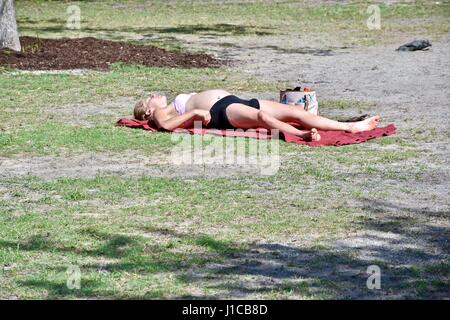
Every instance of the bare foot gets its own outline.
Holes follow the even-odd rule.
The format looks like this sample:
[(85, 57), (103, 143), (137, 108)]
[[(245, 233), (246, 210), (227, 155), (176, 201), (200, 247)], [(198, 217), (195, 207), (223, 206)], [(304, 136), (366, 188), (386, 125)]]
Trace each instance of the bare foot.
[(319, 135), (316, 128), (312, 128), (311, 130), (302, 135), (302, 139), (303, 138), (307, 141), (319, 141), (321, 138), (320, 133)]
[(371, 130), (377, 127), (381, 118), (378, 114), (375, 116), (371, 117), (361, 121), (350, 123), (349, 122), (350, 129), (351, 127), (350, 133), (354, 133)]

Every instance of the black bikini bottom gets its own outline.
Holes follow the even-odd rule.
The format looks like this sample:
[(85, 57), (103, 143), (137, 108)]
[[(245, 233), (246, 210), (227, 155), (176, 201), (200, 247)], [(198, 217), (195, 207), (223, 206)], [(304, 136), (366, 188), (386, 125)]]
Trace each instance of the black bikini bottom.
[(238, 97), (234, 95), (229, 95), (219, 100), (214, 104), (210, 110), (211, 120), (207, 127), (207, 128), (224, 129), (235, 129), (230, 123), (226, 114), (226, 109), (230, 104), (237, 103), (243, 104), (252, 107), (256, 109), (260, 109), (260, 105), (258, 100), (256, 99), (245, 100)]

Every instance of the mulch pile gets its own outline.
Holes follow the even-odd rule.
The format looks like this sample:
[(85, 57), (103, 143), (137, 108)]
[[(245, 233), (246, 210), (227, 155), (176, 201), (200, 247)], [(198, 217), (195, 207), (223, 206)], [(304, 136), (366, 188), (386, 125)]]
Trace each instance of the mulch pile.
[(130, 64), (139, 64), (147, 66), (188, 68), (203, 67), (217, 67), (222, 64), (218, 59), (206, 54), (196, 54), (175, 52), (156, 47), (136, 45), (125, 42), (116, 42), (89, 37), (72, 39), (65, 38), (59, 39), (44, 39), (25, 36), (20, 38), (23, 51), (17, 53), (7, 49), (0, 49), (0, 65), (25, 70), (53, 70), (76, 69), (90, 69), (103, 70), (108, 69), (109, 65), (116, 62), (122, 62)]

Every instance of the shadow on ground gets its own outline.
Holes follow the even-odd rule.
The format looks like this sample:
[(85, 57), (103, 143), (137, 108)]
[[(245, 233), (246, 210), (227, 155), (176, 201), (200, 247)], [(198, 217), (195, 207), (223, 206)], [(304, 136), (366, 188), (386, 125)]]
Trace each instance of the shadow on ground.
[[(365, 199), (361, 204), (376, 213), (383, 212), (379, 220), (367, 219), (360, 223), (361, 234), (330, 242), (328, 246), (304, 247), (293, 244), (256, 242), (245, 245), (218, 240), (209, 235), (201, 234), (195, 235), (180, 233), (173, 230), (146, 225), (139, 227), (136, 234), (142, 234), (146, 237), (104, 233), (92, 228), (79, 229), (80, 236), (94, 238), (102, 244), (90, 250), (52, 241), (52, 235), (33, 235), (26, 241), (20, 242), (1, 240), (0, 247), (23, 251), (43, 251), (59, 255), (76, 254), (81, 262), (84, 256), (110, 260), (107, 264), (81, 263), (80, 267), (83, 273), (88, 275), (79, 291), (68, 290), (64, 281), (47, 279), (41, 277), (18, 280), (20, 286), (47, 290), (49, 298), (75, 296), (80, 298), (99, 297), (130, 297), (129, 293), (125, 296), (106, 287), (95, 275), (102, 272), (132, 274), (136, 277), (167, 272), (175, 274), (178, 280), (186, 285), (198, 287), (201, 293), (205, 288), (208, 294), (182, 295), (170, 298), (208, 299), (213, 298), (258, 298), (262, 297), (297, 298), (365, 299), (446, 298), (450, 292), (448, 256), (449, 227), (416, 223), (421, 215), (442, 217), (448, 215), (448, 211), (427, 211), (411, 208), (404, 208), (386, 201)], [(186, 243), (205, 248), (208, 253), (172, 251), (165, 243), (148, 239), (166, 238), (179, 243)], [(368, 289), (366, 284), (369, 276), (366, 268), (375, 264), (381, 269), (381, 290)], [(150, 290), (142, 297), (151, 298), (166, 298), (164, 292), (160, 290)], [(64, 274), (66, 266), (53, 268), (55, 272)]]
[[(35, 21), (33, 20), (20, 20), (18, 21), (20, 32), (54, 32), (58, 33), (83, 32), (91, 33), (104, 32), (118, 33), (122, 32), (142, 34), (152, 34), (156, 33), (175, 34), (191, 34), (216, 36), (227, 35), (237, 36), (250, 35), (271, 35), (276, 33), (272, 28), (266, 27), (258, 27), (225, 23), (217, 24), (207, 24), (181, 25), (174, 27), (156, 27), (134, 28), (130, 27), (116, 28), (96, 28), (84, 27), (79, 30), (66, 29), (66, 21), (55, 21), (55, 19), (50, 20)], [(43, 26), (43, 24), (53, 24), (51, 25)]]

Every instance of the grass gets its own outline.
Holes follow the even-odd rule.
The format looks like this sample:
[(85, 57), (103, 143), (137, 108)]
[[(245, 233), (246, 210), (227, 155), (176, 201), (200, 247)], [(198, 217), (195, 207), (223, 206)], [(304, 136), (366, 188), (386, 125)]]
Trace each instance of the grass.
[[(183, 43), (173, 37), (179, 35), (193, 34), (199, 36), (252, 36), (279, 35), (286, 32), (304, 34), (306, 30), (311, 34), (332, 32), (334, 37), (346, 44), (372, 44), (393, 42), (397, 36), (422, 32), (438, 37), (448, 32), (449, 5), (445, 2), (416, 1), (409, 3), (384, 4), (379, 2), (381, 21), (381, 30), (369, 30), (365, 24), (370, 15), (366, 12), (368, 7), (373, 1), (353, 1), (345, 5), (337, 4), (312, 5), (296, 1), (260, 1), (245, 3), (235, 1), (224, 3), (211, 2), (155, 1), (133, 1), (125, 5), (114, 1), (70, 2), (80, 7), (81, 30), (66, 30), (67, 9), (69, 4), (62, 2), (36, 2), (22, 1), (17, 3), (17, 14), (20, 31), (25, 35), (38, 35), (42, 37), (55, 36), (87, 36), (91, 35), (113, 39), (139, 39), (158, 45), (163, 40), (164, 46), (172, 48), (187, 48)], [(221, 15), (211, 15), (210, 12), (221, 12)], [(406, 19), (413, 23), (403, 24)]]
[[(233, 178), (218, 178), (192, 177), (194, 183), (188, 183), (182, 178), (151, 177), (127, 178), (101, 176), (83, 179), (62, 178), (46, 181), (36, 178), (17, 178), (1, 181), (8, 188), (1, 192), (2, 213), (0, 217), (2, 229), (0, 264), (7, 267), (3, 273), (5, 284), (2, 297), (12, 293), (22, 298), (72, 298), (93, 296), (123, 298), (152, 298), (189, 297), (192, 292), (199, 292), (205, 296), (225, 296), (238, 276), (231, 272), (208, 270), (209, 264), (217, 265), (253, 251), (255, 241), (287, 241), (293, 237), (307, 243), (306, 248), (320, 246), (323, 242), (356, 231), (359, 223), (364, 223), (366, 213), (361, 209), (348, 207), (346, 199), (366, 186), (365, 180), (348, 182), (351, 175), (362, 171), (367, 166), (378, 168), (378, 164), (403, 162), (418, 155), (412, 152), (397, 151), (398, 156), (386, 156), (391, 152), (369, 147), (362, 149), (352, 146), (335, 149), (312, 149), (284, 144), (281, 150), (282, 155), (296, 150), (296, 157), (286, 159), (277, 175), (268, 177), (248, 176)], [(293, 297), (310, 299), (331, 297), (347, 284), (310, 277), (300, 283), (288, 281), (269, 290), (255, 293), (254, 297), (278, 298)], [(79, 266), (82, 272), (81, 290), (69, 290), (66, 285), (66, 269), (71, 265)], [(307, 265), (312, 268), (330, 260), (320, 255), (323, 251), (310, 251), (317, 257)], [(420, 169), (408, 166), (397, 170), (396, 174), (400, 176), (420, 174)], [(365, 174), (370, 179), (385, 179), (389, 174), (381, 168)], [(186, 274), (193, 268), (206, 273), (204, 280), (194, 280)], [(374, 189), (359, 197), (383, 197), (384, 191)], [(367, 163), (353, 163), (363, 155)], [(290, 263), (287, 268), (296, 269), (298, 264)], [(282, 251), (275, 251), (276, 256), (286, 254)], [(301, 197), (292, 197), (291, 193), (305, 195)], [(220, 279), (218, 287), (212, 279)], [(259, 195), (268, 187), (270, 192)]]
[(123, 96), (136, 97), (134, 101), (126, 105), (121, 106), (122, 116), (130, 116), (135, 101), (152, 91), (165, 92), (169, 98), (173, 98), (176, 92), (199, 91), (207, 89), (224, 87), (232, 91), (262, 91), (275, 90), (280, 84), (261, 81), (236, 76), (223, 68), (215, 69), (208, 68), (192, 69), (159, 68), (114, 64), (109, 72), (94, 72), (83, 75), (57, 74), (35, 74), (11, 72), (0, 73), (0, 101), (4, 120), (0, 127), (3, 131), (0, 136), (1, 155), (5, 156), (24, 152), (38, 155), (53, 154), (64, 151), (103, 151), (107, 150), (118, 151), (129, 145), (130, 137), (135, 147), (154, 146), (155, 141), (160, 141), (160, 147), (171, 146), (169, 136), (156, 134), (150, 138), (148, 133), (110, 126), (120, 117), (117, 113), (105, 110), (106, 114), (96, 116), (97, 111), (91, 115), (92, 127), (82, 128), (70, 124), (72, 118), (78, 116), (73, 114), (73, 109), (68, 113), (61, 110), (61, 106), (87, 103), (94, 104), (103, 104)]
[[(331, 150), (320, 151), (314, 162), (300, 168), (287, 164), (278, 175), (268, 178), (251, 177), (214, 179), (195, 178), (195, 183), (188, 184), (182, 179), (144, 177), (140, 178), (99, 177), (88, 179), (75, 179), (63, 178), (49, 181), (33, 178), (2, 180), (9, 190), (2, 192), (2, 215), (1, 264), (10, 266), (6, 272), (6, 286), (2, 294), (15, 293), (22, 298), (61, 297), (71, 298), (93, 296), (124, 298), (188, 296), (190, 292), (199, 290), (207, 295), (210, 286), (207, 280), (192, 284), (185, 274), (189, 268), (201, 268), (210, 263), (219, 264), (248, 250), (253, 242), (262, 238), (282, 240), (295, 236), (304, 239), (316, 239), (313, 244), (338, 236), (353, 229), (354, 223), (361, 220), (361, 212), (348, 208), (342, 199), (361, 186), (345, 184), (334, 186), (341, 179), (328, 173), (324, 162), (332, 162)], [(82, 289), (77, 291), (67, 289), (65, 271), (69, 265), (78, 265), (83, 272)], [(285, 285), (275, 288), (264, 296), (281, 297), (286, 295), (306, 298), (311, 296), (303, 290), (287, 290)], [(320, 182), (320, 189), (304, 198), (282, 197), (289, 190), (303, 190), (310, 185)], [(259, 188), (250, 187), (249, 181), (255, 186), (264, 183), (272, 184), (276, 192), (266, 193), (264, 197), (258, 196)], [(327, 297), (336, 284), (322, 285), (326, 293), (313, 295), (313, 297)], [(209, 294), (217, 294), (221, 291), (211, 289)], [(311, 285), (318, 281), (312, 277)]]
[(370, 110), (370, 108), (375, 106), (374, 102), (360, 100), (344, 99), (325, 99), (320, 101), (320, 108), (325, 110), (330, 109), (337, 109), (341, 110), (348, 109), (355, 109), (359, 111), (365, 111)]
[(209, 68), (193, 69), (160, 68), (126, 65), (119, 63), (113, 65), (110, 72), (92, 72), (84, 75), (56, 74), (46, 74), (38, 75), (27, 73), (6, 72), (0, 73), (0, 89), (1, 95), (0, 102), (6, 113), (5, 123), (14, 119), (23, 123), (30, 121), (38, 121), (47, 116), (42, 110), (36, 109), (45, 105), (46, 109), (57, 108), (65, 104), (87, 102), (96, 103), (122, 96), (142, 96), (156, 90), (165, 92), (170, 97), (179, 92), (193, 90), (200, 90), (213, 87), (226, 87), (236, 91), (259, 91), (274, 90), (278, 84), (264, 82), (246, 78), (238, 78), (229, 71)]
[[(0, 265), (4, 265), (3, 278), (5, 285), (1, 295), (14, 294), (22, 298), (73, 298), (94, 296), (124, 298), (152, 298), (188, 297), (193, 292), (214, 296), (227, 295), (227, 289), (238, 275), (228, 273), (222, 277), (220, 272), (209, 270), (204, 280), (195, 281), (187, 275), (189, 269), (208, 270), (207, 266), (213, 264), (219, 265), (253, 250), (255, 241), (287, 241), (293, 237), (313, 247), (349, 232), (355, 232), (359, 223), (364, 223), (366, 214), (363, 209), (349, 208), (345, 199), (366, 186), (365, 180), (348, 182), (352, 172), (361, 172), (367, 165), (378, 169), (378, 164), (398, 163), (418, 156), (413, 152), (396, 151), (397, 156), (387, 156), (391, 151), (370, 147), (347, 146), (336, 149), (313, 149), (282, 144), (281, 155), (295, 152), (297, 156), (284, 159), (279, 173), (270, 177), (244, 176), (233, 178), (207, 178), (201, 176), (190, 178), (196, 183), (188, 183), (182, 178), (153, 177), (127, 178), (112, 176), (100, 176), (93, 178), (63, 178), (47, 181), (36, 178), (17, 178), (1, 181), (7, 188), (0, 192), (2, 236), (0, 243)], [(336, 286), (347, 286), (310, 277), (301, 283), (289, 282), (260, 293), (255, 293), (254, 297), (271, 297), (326, 298), (338, 293)], [(82, 270), (82, 285), (80, 290), (68, 290), (66, 270), (70, 265), (77, 265)], [(398, 176), (420, 175), (421, 169), (408, 166), (397, 170)], [(372, 179), (385, 179), (389, 174), (381, 168), (365, 174)], [(373, 188), (369, 193), (361, 194), (359, 198), (383, 196), (385, 190)], [(311, 268), (327, 258), (311, 251), (318, 258), (315, 263), (308, 264)], [(210, 279), (221, 278), (219, 287)], [(364, 155), (366, 163), (354, 162)], [(296, 268), (298, 264), (292, 262), (289, 268)], [(321, 287), (319, 291), (309, 291), (317, 286)], [(292, 193), (305, 195), (296, 198)], [(274, 251), (280, 256), (286, 253)]]
[[(155, 68), (114, 64), (108, 72), (88, 72), (81, 75), (65, 74), (33, 74), (0, 68), (0, 162), (11, 160), (55, 159), (81, 174), (70, 178), (43, 163), (57, 178), (4, 174), (0, 180), (0, 298), (44, 299), (51, 298), (203, 298), (232, 297), (235, 292), (245, 293), (248, 298), (289, 299), (314, 299), (339, 298), (343, 292), (356, 292), (365, 297), (372, 295), (365, 288), (367, 261), (353, 253), (332, 250), (332, 241), (350, 238), (361, 231), (397, 232), (402, 238), (411, 239), (410, 227), (430, 228), (429, 219), (435, 212), (408, 213), (407, 208), (393, 209), (412, 197), (421, 199), (422, 191), (411, 188), (417, 180), (426, 181), (430, 175), (443, 173), (430, 164), (419, 161), (429, 156), (416, 142), (397, 136), (380, 138), (364, 144), (330, 148), (315, 148), (283, 143), (278, 146), (282, 164), (274, 175), (266, 176), (242, 171), (234, 167), (205, 168), (205, 174), (191, 176), (169, 172), (175, 167), (167, 158), (175, 144), (170, 135), (117, 127), (112, 125), (118, 117), (131, 115), (132, 102), (152, 91), (164, 92), (172, 99), (176, 93), (220, 87), (239, 92), (274, 92), (288, 84), (257, 80), (226, 68), (183, 69)], [(415, 22), (396, 32), (404, 35), (423, 28), (437, 37), (447, 30), (448, 5), (417, 1), (406, 4), (380, 5), (383, 21), (382, 31), (367, 31), (364, 24), (368, 2), (307, 7), (294, 1), (215, 4), (131, 1), (125, 5), (117, 2), (79, 2), (83, 28), (80, 33), (65, 29), (67, 2), (20, 1), (16, 3), (18, 20), (22, 34), (56, 37), (86, 35), (134, 41), (140, 36), (149, 35), (144, 42), (179, 50), (187, 49), (173, 35), (222, 36), (278, 36), (284, 32), (301, 33), (307, 28), (312, 33), (336, 35), (343, 42), (367, 44), (392, 41), (386, 35), (406, 18)], [(404, 290), (415, 290), (420, 298), (448, 289), (448, 268), (444, 263), (400, 268), (381, 261), (375, 261), (392, 277), (385, 292), (404, 294)], [(130, 161), (138, 159), (150, 160), (152, 167), (163, 172), (158, 176), (133, 172), (128, 176), (83, 174), (87, 165), (80, 156), (90, 154), (120, 162), (125, 170)], [(320, 100), (323, 110), (347, 109), (366, 110), (372, 106), (371, 100)], [(81, 289), (72, 291), (67, 285), (69, 266), (78, 266), (81, 272)], [(426, 251), (403, 252), (400, 248), (383, 248), (378, 253), (382, 256), (420, 255), (426, 259)], [(412, 133), (420, 141), (429, 139), (433, 133), (418, 130)], [(351, 267), (360, 273), (347, 275), (340, 270)], [(248, 140), (236, 139), (249, 152)], [(387, 297), (373, 292), (373, 297)]]

